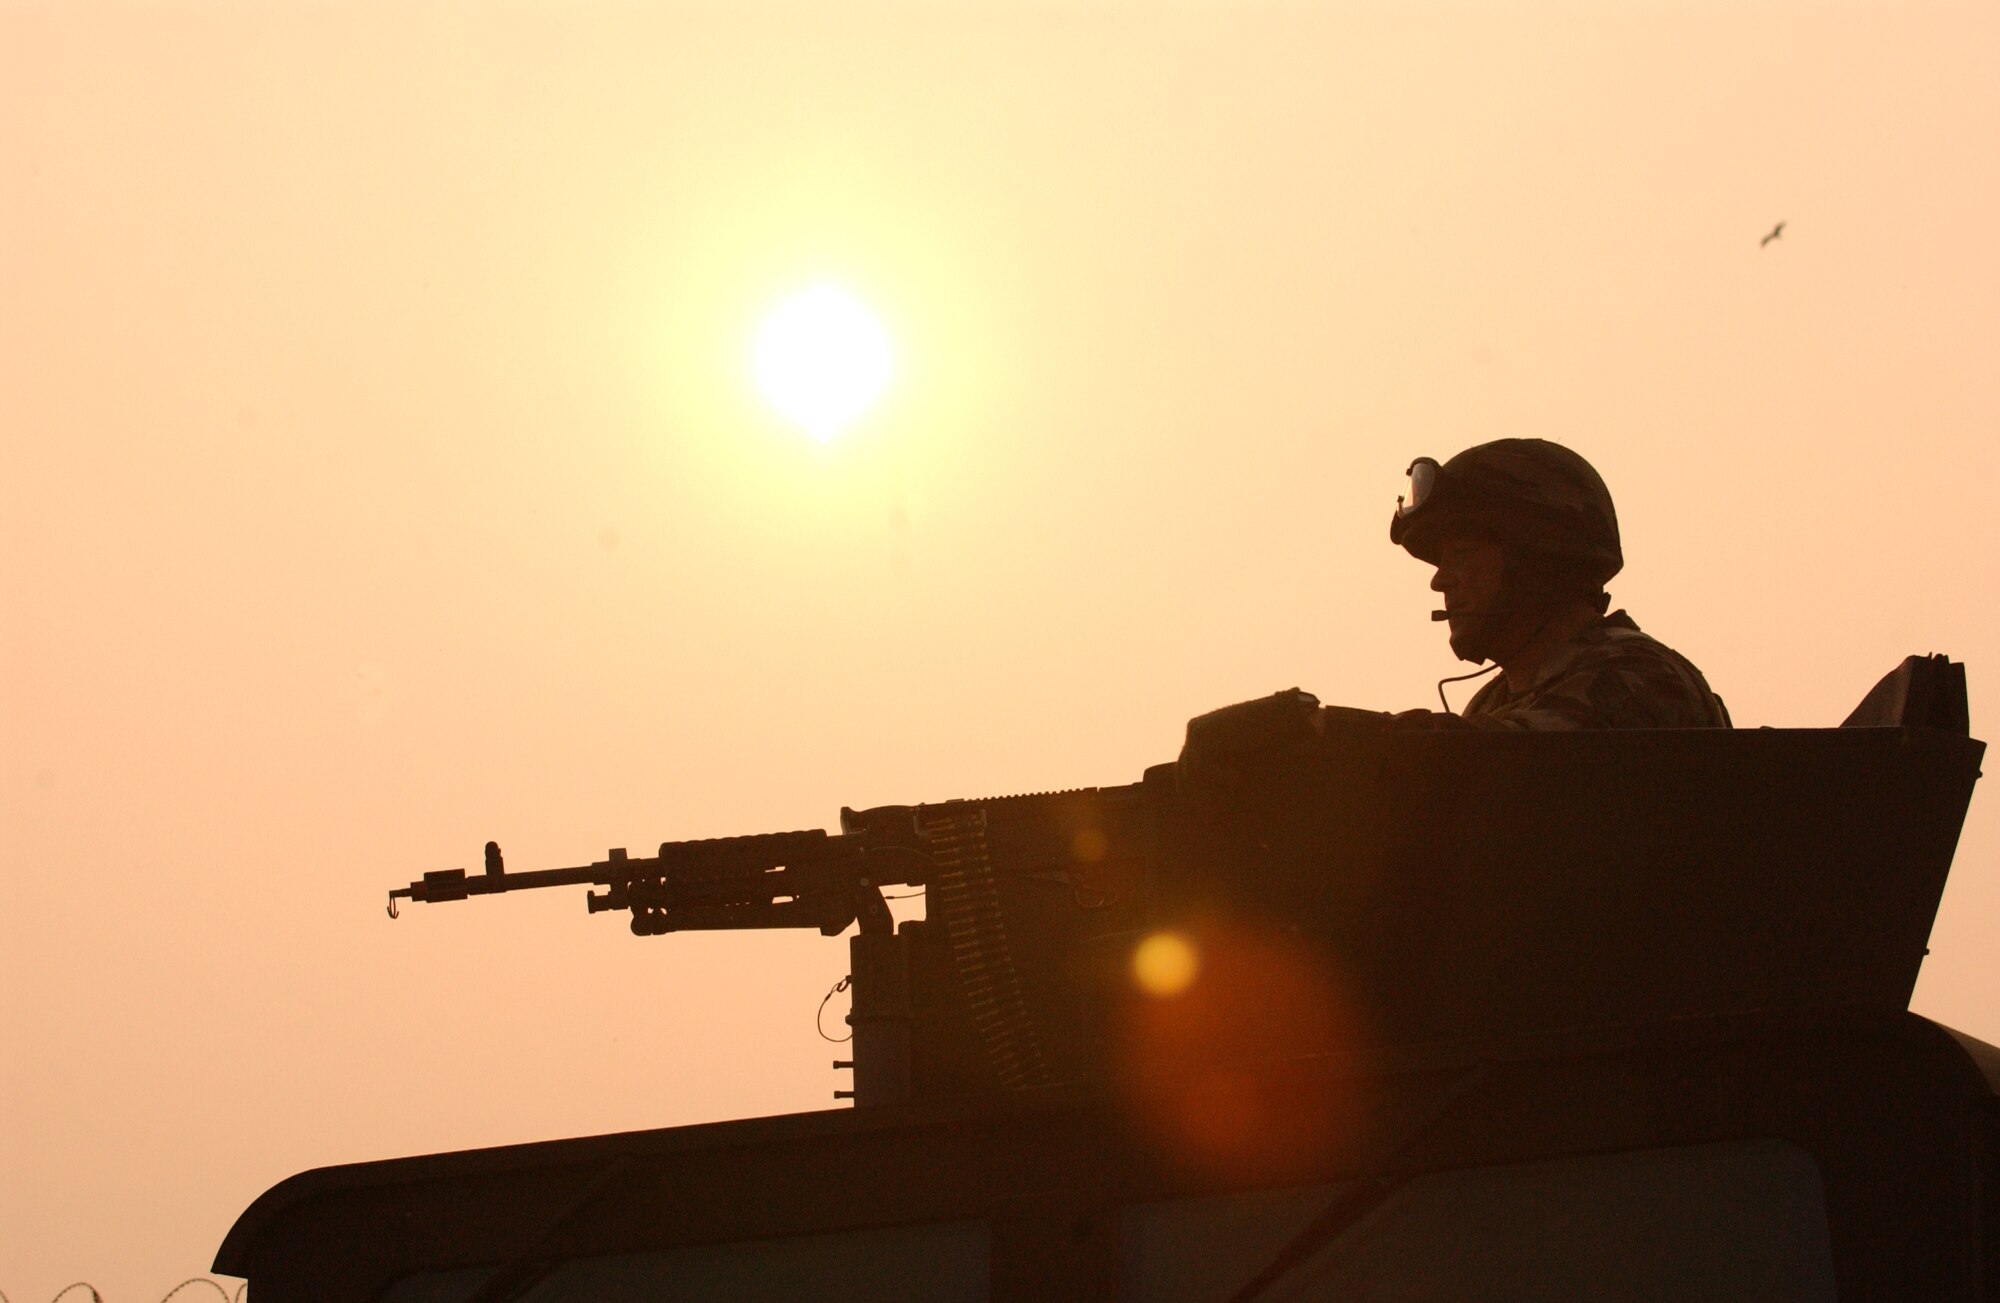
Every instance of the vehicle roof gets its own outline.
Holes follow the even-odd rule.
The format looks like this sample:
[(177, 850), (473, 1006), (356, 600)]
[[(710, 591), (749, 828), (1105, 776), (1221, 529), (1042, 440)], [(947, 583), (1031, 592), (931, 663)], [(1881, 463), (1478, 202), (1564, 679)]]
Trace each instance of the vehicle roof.
[[(992, 1216), (1008, 1200), (1053, 1188), (1079, 1191), (1108, 1204), (1296, 1185), (1363, 1173), (1382, 1163), (1386, 1141), (1444, 1105), (1447, 1125), (1396, 1161), (1429, 1170), (1773, 1135), (1814, 1152), (1844, 1207), (1860, 1199), (1902, 1217), (1955, 1184), (1941, 1175), (1963, 1160), (1964, 1113), (1991, 1108), (2000, 1058), (1992, 1048), (1913, 1015), (1861, 1010), (1817, 1018), (1742, 1016), (1534, 1037), (1510, 1044), (1391, 1050), (1267, 1065), (1257, 1085), (1267, 1103), (1305, 1117), (1355, 1107), (1352, 1131), (1236, 1171), (1189, 1160), (1143, 1120), (1186, 1083), (1151, 1082), (1139, 1091), (1070, 1086), (980, 1100), (789, 1115), (382, 1160), (306, 1171), (271, 1188), (242, 1214), (217, 1253), (215, 1271), (251, 1278), (265, 1303), (296, 1297), (368, 1299), (402, 1275), (503, 1261), (539, 1235), (558, 1257), (627, 1252), (668, 1244), (818, 1233), (845, 1228)], [(1452, 1103), (1478, 1075), (1467, 1108)], [(1865, 1116), (1867, 1134), (1842, 1130)]]

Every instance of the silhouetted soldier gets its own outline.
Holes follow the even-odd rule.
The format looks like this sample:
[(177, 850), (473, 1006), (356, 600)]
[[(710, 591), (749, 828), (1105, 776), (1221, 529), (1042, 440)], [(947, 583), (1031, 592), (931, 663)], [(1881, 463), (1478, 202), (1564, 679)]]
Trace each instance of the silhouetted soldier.
[(1623, 568), (1618, 528), (1610, 493), (1589, 462), (1565, 447), (1544, 440), (1508, 439), (1475, 446), (1444, 463), (1421, 457), (1409, 466), (1410, 486), (1392, 516), (1390, 540), (1437, 568), (1430, 586), (1444, 597), (1452, 649), (1465, 661), (1492, 662), (1499, 675), (1477, 692), (1460, 714), (1419, 709), (1395, 713), (1320, 704), (1297, 688), (1209, 712), (1190, 721), (1180, 760), (1180, 778), (1200, 800), (1227, 800), (1245, 784), (1257, 785), (1262, 767), (1343, 734), (1388, 729), (1468, 728), (1538, 730), (1731, 727), (1726, 708), (1690, 661), (1643, 632), (1623, 610), (1610, 613), (1605, 584)]
[(1549, 729), (1729, 727), (1729, 714), (1693, 663), (1642, 631), (1624, 611), (1610, 612), (1605, 585), (1623, 566), (1614, 504), (1602, 479), (1584, 458), (1557, 443), (1533, 439), (1506, 439), (1475, 446), (1442, 463), (1419, 457), (1409, 468), (1410, 485), (1391, 521), (1390, 540), (1437, 569), (1430, 586), (1444, 597), (1452, 650), (1463, 660), (1496, 663), (1501, 674), (1477, 693), (1458, 716), (1425, 711), (1395, 716), (1397, 726)]

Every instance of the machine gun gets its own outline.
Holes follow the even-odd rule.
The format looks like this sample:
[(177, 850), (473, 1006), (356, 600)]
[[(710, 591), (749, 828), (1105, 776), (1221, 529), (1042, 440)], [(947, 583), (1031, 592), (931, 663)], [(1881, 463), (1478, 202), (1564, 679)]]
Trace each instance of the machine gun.
[(836, 836), (819, 829), (711, 839), (662, 843), (655, 857), (632, 858), (624, 848), (610, 849), (606, 859), (582, 866), (508, 874), (499, 844), (486, 842), (483, 874), (469, 876), (463, 868), (429, 872), (419, 880), (389, 893), (389, 916), (398, 917), (397, 899), (430, 904), (527, 889), (580, 885), (604, 888), (586, 895), (587, 912), (629, 911), (631, 932), (642, 937), (686, 930), (813, 927), (832, 937), (859, 920), (868, 932), (891, 927), (881, 885), (918, 885), (927, 880), (930, 857), (912, 838), (874, 837), (851, 831)]
[[(398, 899), (427, 904), (544, 887), (586, 886), (588, 912), (629, 911), (632, 933), (646, 937), (684, 930), (810, 928), (832, 937), (860, 924), (850, 941), (853, 1047), (854, 1091), (835, 1093), (865, 1105), (911, 1098), (913, 1002), (912, 971), (956, 970), (949, 1022), (966, 1023), (981, 1047), (982, 1071), (1005, 1089), (1044, 1083), (1052, 1078), (1032, 989), (1039, 979), (1015, 959), (1019, 944), (1037, 945), (1040, 936), (1010, 938), (1003, 899), (1024, 896), (1029, 909), (1056, 907), (1066, 917), (1105, 911), (1135, 898), (1152, 864), (1158, 819), (1173, 766), (1160, 766), (1138, 785), (842, 811), (838, 835), (819, 829), (664, 843), (653, 857), (632, 857), (621, 847), (589, 865), (508, 873), (496, 842), (485, 846), (484, 873), (438, 870), (389, 893), (389, 914), (396, 918)], [(901, 886), (924, 891), (927, 919), (896, 926), (882, 889)], [(913, 995), (929, 1014), (944, 1000), (932, 981)], [(953, 1056), (919, 1050), (924, 1065)]]

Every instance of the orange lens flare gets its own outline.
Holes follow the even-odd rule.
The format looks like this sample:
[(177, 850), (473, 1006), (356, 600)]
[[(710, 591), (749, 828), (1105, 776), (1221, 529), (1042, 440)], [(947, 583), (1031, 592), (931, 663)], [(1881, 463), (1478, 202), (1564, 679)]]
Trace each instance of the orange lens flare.
[(1321, 1068), (1300, 1072), (1271, 1071), (1287, 1061), (1342, 1053), (1357, 1046), (1356, 1022), (1330, 964), (1278, 929), (1204, 927), (1149, 935), (1133, 948), (1131, 991), (1114, 1015), (1116, 1077), (1142, 1130), (1173, 1160), (1202, 1172), (1230, 1179), (1276, 1178), (1308, 1166), (1356, 1135), (1361, 1105), (1351, 1089)]
[(1189, 989), (1200, 973), (1200, 955), (1192, 943), (1176, 933), (1160, 932), (1146, 937), (1135, 949), (1132, 962), (1133, 978), (1139, 990), (1157, 999), (1178, 997)]

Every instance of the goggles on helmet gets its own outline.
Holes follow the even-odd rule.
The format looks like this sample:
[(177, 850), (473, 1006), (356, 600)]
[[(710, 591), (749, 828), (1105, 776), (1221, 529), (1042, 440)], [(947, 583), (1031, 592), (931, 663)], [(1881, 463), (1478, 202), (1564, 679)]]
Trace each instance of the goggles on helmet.
[(1428, 457), (1419, 457), (1412, 462), (1406, 471), (1410, 482), (1408, 496), (1398, 495), (1396, 514), (1399, 518), (1405, 518), (1419, 510), (1432, 496), (1439, 482), (1441, 467), (1437, 461)]

